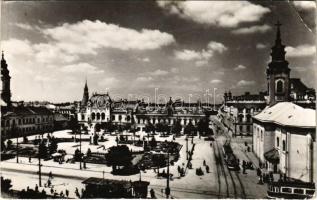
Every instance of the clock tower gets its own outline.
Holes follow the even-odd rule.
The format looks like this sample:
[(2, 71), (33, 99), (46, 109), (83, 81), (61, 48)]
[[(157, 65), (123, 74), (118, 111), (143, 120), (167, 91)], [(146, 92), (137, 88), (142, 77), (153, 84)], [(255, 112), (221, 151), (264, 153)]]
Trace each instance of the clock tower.
[(5, 59), (4, 60), (4, 55), (2, 51), (1, 68), (1, 78), (2, 84), (1, 97), (2, 99), (7, 105), (9, 108), (11, 105), (11, 97), (10, 84), (10, 80), (11, 78), (9, 74), (8, 66)]
[(281, 38), (280, 27), (281, 25), (278, 21), (276, 25), (277, 27), (277, 31), (275, 43), (273, 47), (272, 46), (271, 57), (271, 61), (268, 65), (267, 72), (267, 85), (268, 93), (269, 97), (268, 102), (270, 106), (283, 101), (288, 101), (289, 99), (290, 90), (289, 86), (290, 76), (290, 69), (288, 66), (289, 62), (285, 60), (285, 53), (286, 55), (285, 47), (282, 43)]

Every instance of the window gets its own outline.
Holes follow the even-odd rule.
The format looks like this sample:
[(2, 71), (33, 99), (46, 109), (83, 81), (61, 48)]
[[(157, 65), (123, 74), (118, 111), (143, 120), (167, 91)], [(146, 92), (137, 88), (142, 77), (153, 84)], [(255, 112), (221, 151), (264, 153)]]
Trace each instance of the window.
[(85, 115), (83, 113), (81, 116), (82, 121), (83, 120), (85, 119)]
[(284, 152), (286, 149), (286, 143), (284, 139), (283, 141), (282, 148)]
[(243, 128), (241, 124), (239, 127), (240, 132), (241, 131), (242, 131)]
[(283, 81), (282, 80), (279, 80), (277, 81), (276, 90), (277, 93), (282, 93), (284, 90)]
[(122, 119), (122, 115), (119, 115), (119, 121), (123, 120)]
[(101, 115), (101, 119), (104, 120), (105, 120), (105, 113), (102, 113)]
[(279, 138), (278, 136), (276, 141), (277, 147), (279, 147)]
[(94, 120), (95, 120), (95, 116), (96, 118), (95, 113), (92, 113), (91, 115), (91, 119)]
[(261, 141), (263, 141), (263, 131), (261, 129)]
[(312, 195), (316, 192), (314, 190), (310, 190), (306, 189), (306, 194), (311, 195)]
[(292, 189), (290, 188), (282, 188), (281, 191), (285, 193), (292, 193)]
[(294, 193), (300, 194), (304, 194), (304, 193), (303, 189), (294, 189)]
[(96, 116), (98, 117), (96, 117), (98, 121), (99, 119), (100, 121), (100, 112), (99, 114), (98, 112)]
[(252, 126), (247, 126), (247, 132), (250, 132), (250, 127)]
[(115, 121), (115, 115), (110, 116), (112, 117), (112, 121)]

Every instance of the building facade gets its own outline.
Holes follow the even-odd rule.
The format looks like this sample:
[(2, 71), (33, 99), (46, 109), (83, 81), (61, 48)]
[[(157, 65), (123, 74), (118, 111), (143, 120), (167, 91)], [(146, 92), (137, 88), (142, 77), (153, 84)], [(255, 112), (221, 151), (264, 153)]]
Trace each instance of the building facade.
[(116, 101), (112, 101), (108, 93), (102, 94), (93, 93), (91, 97), (88, 100), (86, 105), (85, 102), (86, 96), (88, 89), (87, 85), (85, 85), (82, 103), (78, 108), (77, 117), (79, 123), (88, 126), (93, 126), (98, 123), (102, 123), (111, 122), (115, 124), (122, 124), (133, 123), (142, 131), (148, 122), (153, 124), (162, 123), (173, 125), (178, 119), (183, 126), (184, 126), (191, 122), (195, 126), (201, 118), (205, 117), (205, 108), (197, 104), (189, 106), (189, 107), (177, 104), (179, 102), (173, 102), (171, 98), (166, 104), (145, 104), (144, 101), (139, 100), (133, 101), (122, 100)]
[(285, 174), (285, 176), (291, 179), (300, 180), (306, 182), (313, 182), (314, 170), (314, 143), (316, 143), (316, 121), (315, 110), (301, 107), (291, 102), (281, 102), (265, 109), (259, 114), (254, 116), (253, 131), (253, 151), (262, 163), (264, 163), (268, 170), (277, 173)]
[(40, 107), (28, 106), (21, 102), (11, 102), (10, 78), (8, 66), (2, 52), (1, 67), (1, 79), (2, 83), (1, 100), (6, 104), (1, 106), (1, 138), (4, 139), (15, 137), (21, 137), (27, 135), (49, 132), (53, 131), (54, 127), (53, 119), (54, 120), (53, 114), (50, 110), (45, 107)]
[(286, 53), (285, 49), (285, 45), (282, 44), (280, 28), (281, 24), (277, 22), (277, 31), (274, 45), (271, 49), (271, 60), (266, 70), (267, 80), (267, 92), (261, 92), (258, 94), (251, 94), (247, 92), (243, 95), (237, 96), (233, 96), (230, 91), (224, 94), (224, 101), (218, 115), (223, 123), (236, 135), (252, 135), (253, 130), (252, 125), (252, 116), (262, 111), (267, 106), (272, 106), (279, 102), (285, 102), (290, 101), (302, 107), (315, 109), (316, 105), (316, 94), (314, 89), (308, 87), (298, 78), (290, 78), (290, 73), (291, 69), (288, 67), (289, 63), (285, 58)]

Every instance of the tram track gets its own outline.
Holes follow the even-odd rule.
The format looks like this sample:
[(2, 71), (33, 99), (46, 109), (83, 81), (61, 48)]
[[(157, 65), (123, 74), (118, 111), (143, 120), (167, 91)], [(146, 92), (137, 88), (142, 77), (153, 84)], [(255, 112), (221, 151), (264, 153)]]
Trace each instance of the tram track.
[[(236, 171), (232, 172), (231, 170), (227, 168), (228, 172), (227, 173), (229, 174), (233, 189), (234, 194), (234, 198), (246, 198), (246, 194), (244, 186), (238, 171)], [(218, 120), (217, 125), (219, 128), (220, 126), (221, 132), (224, 134), (219, 134), (225, 137), (225, 143), (229, 142), (229, 143), (231, 142), (231, 138), (228, 133), (224, 130), (223, 125), (222, 127)], [(219, 153), (219, 146), (217, 141), (216, 139), (216, 143), (218, 151)], [(221, 156), (224, 161), (224, 157), (223, 153), (219, 156)], [(225, 177), (227, 183), (227, 187), (229, 186), (227, 178)], [(233, 173), (236, 176), (234, 177), (233, 178)], [(221, 141), (221, 145), (223, 146), (223, 144)], [(224, 170), (223, 164), (222, 166), (223, 170)], [(216, 137), (220, 138), (219, 136)]]

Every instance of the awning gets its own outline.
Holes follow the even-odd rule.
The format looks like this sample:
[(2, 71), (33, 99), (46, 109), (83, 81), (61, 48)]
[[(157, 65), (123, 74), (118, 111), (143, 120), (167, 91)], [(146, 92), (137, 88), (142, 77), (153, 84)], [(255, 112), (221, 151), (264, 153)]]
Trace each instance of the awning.
[(265, 159), (271, 163), (274, 164), (278, 164), (280, 160), (279, 153), (277, 149), (272, 149), (270, 150), (265, 153), (264, 154)]

